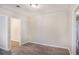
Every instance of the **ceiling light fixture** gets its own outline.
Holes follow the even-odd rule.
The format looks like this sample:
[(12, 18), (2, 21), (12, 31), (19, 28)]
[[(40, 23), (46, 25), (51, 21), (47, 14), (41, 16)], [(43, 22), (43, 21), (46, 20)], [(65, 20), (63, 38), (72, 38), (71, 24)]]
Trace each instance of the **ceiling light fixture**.
[(37, 4), (30, 4), (31, 7), (35, 8), (39, 8), (39, 5)]
[(15, 6), (18, 8), (20, 8), (20, 5)]

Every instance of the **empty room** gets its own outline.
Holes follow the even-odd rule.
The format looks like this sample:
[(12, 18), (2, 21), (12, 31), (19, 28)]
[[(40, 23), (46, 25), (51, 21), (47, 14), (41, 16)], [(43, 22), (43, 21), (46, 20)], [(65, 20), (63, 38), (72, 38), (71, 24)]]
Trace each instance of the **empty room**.
[(0, 55), (79, 55), (79, 35), (78, 31), (79, 32), (78, 28), (79, 22), (79, 5), (73, 4), (0, 4)]

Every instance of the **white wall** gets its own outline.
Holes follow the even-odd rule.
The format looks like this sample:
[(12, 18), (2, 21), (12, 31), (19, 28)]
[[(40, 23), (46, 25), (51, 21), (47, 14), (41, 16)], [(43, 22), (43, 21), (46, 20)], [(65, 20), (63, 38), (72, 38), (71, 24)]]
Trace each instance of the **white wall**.
[(5, 49), (3, 50), (8, 50), (9, 49), (8, 46), (9, 48), (8, 44), (9, 42), (8, 41), (9, 37), (8, 30), (8, 25), (9, 21), (8, 23), (9, 19), (7, 16), (0, 16), (0, 48)]
[(28, 42), (29, 40), (28, 35), (29, 37), (29, 28), (28, 30), (29, 25), (27, 21), (27, 19), (28, 21), (27, 16), (23, 18), (21, 18), (21, 37), (22, 35), (21, 39), (21, 43), (24, 44)]
[(64, 10), (63, 12), (62, 10), (60, 11), (59, 10), (49, 13), (45, 14), (41, 14), (38, 16), (33, 17), (33, 16), (29, 18), (29, 23), (30, 29), (29, 27), (30, 33), (29, 31), (30, 35), (30, 41), (32, 42), (41, 43), (39, 44), (44, 44), (52, 46), (57, 46), (66, 48), (70, 50), (71, 52), (72, 48), (72, 39), (70, 39), (71, 35), (70, 37), (70, 31), (69, 33), (70, 29), (69, 27), (71, 24), (69, 22), (69, 14), (68, 10)]
[(39, 39), (37, 41), (40, 43), (46, 44), (59, 46), (64, 47), (68, 47), (70, 46), (66, 44), (70, 43), (67, 41), (70, 41), (66, 39), (68, 39), (67, 34), (67, 18), (64, 13), (61, 13), (61, 16), (60, 13), (56, 13), (58, 14), (52, 14), (41, 16), (37, 18), (37, 26), (38, 24), (37, 29), (37, 35), (36, 39)]

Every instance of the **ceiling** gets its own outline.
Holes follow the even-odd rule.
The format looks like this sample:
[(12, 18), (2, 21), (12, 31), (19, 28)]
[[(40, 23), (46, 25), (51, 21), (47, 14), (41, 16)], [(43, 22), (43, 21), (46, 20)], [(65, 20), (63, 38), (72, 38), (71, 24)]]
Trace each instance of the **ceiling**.
[(71, 5), (65, 4), (38, 4), (40, 5), (39, 8), (34, 8), (32, 7), (28, 4), (19, 4), (20, 8), (15, 6), (17, 6), (17, 4), (0, 4), (0, 10), (2, 7), (2, 9), (10, 11), (15, 12), (26, 14), (40, 14), (52, 12), (57, 11), (68, 11), (68, 10)]

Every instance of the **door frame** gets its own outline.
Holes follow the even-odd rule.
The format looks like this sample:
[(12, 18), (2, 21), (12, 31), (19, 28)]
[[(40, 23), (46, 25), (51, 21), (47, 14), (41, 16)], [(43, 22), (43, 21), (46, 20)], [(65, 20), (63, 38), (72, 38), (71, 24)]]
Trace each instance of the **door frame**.
[(11, 21), (12, 19), (10, 18), (15, 18), (20, 20), (20, 38), (19, 45), (21, 46), (22, 45), (21, 41), (22, 35), (21, 36), (22, 31), (21, 28), (22, 26), (21, 25), (22, 23), (20, 18), (14, 17), (10, 17), (9, 20), (9, 50), (11, 50)]
[(76, 41), (77, 39), (76, 32), (76, 10), (79, 5), (75, 5), (73, 9), (72, 10), (72, 55), (76, 55), (76, 43), (77, 45)]

